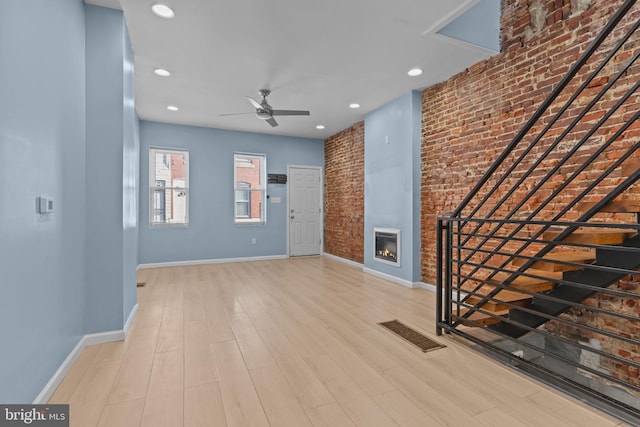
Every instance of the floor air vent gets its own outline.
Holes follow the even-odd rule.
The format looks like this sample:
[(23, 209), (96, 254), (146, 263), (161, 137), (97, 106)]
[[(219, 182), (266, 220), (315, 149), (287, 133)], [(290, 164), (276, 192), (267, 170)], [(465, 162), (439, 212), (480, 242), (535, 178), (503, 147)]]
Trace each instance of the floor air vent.
[(418, 332), (410, 328), (397, 320), (390, 321), (378, 323), (380, 325), (414, 345), (418, 347), (424, 353), (446, 347), (430, 339)]

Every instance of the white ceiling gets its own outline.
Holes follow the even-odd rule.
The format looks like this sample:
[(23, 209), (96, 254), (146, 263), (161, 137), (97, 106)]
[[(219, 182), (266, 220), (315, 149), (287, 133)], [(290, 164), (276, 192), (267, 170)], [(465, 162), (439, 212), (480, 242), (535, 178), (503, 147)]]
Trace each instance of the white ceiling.
[[(365, 114), (411, 90), (424, 88), (441, 81), (492, 54), (489, 50), (440, 35), (435, 33), (480, 0), (268, 0), (158, 0), (174, 9), (176, 16), (170, 20), (157, 17), (149, 10), (154, 0), (86, 0), (87, 3), (123, 10), (135, 54), (135, 91), (136, 109), (141, 119), (155, 121), (263, 133), (324, 139), (363, 119)], [(272, 89), (268, 101), (274, 109), (304, 109), (312, 111), (309, 117), (277, 117), (280, 126), (273, 128), (253, 115), (220, 117), (222, 113), (250, 112), (254, 110), (244, 96), (258, 98), (257, 89)], [(424, 68), (424, 75), (409, 78), (407, 71), (415, 65)], [(168, 69), (173, 75), (167, 78), (156, 76), (152, 71), (158, 67)], [(353, 110), (347, 106), (354, 101), (362, 105), (361, 109)], [(166, 105), (177, 105), (181, 109), (175, 113), (167, 110)], [(325, 130), (316, 130), (316, 124), (326, 125)], [(479, 22), (478, 25), (496, 24)]]

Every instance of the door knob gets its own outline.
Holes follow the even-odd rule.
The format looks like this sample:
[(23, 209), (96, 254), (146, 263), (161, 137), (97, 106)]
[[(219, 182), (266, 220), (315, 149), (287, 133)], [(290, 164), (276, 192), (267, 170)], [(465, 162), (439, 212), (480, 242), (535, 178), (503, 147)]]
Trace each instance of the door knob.
[(290, 219), (294, 219), (294, 218), (293, 214), (291, 217), (290, 215)]

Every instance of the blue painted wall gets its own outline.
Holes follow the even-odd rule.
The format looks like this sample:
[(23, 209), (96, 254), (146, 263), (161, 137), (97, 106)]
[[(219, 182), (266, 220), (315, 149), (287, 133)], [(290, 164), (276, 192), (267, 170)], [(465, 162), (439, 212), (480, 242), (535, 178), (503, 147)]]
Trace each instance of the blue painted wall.
[(478, 0), (480, 1), (468, 10), (438, 31), (437, 33), (470, 43), (496, 52), (500, 52), (500, 25), (501, 9), (500, 0)]
[[(41, 1), (22, 0), (2, 0), (0, 4), (0, 268), (1, 278), (0, 286), (0, 403), (27, 403), (33, 400), (84, 334), (85, 264), (85, 28), (83, 4), (80, 0)], [(35, 198), (40, 195), (53, 198), (55, 211), (48, 215), (36, 214)]]
[(123, 137), (123, 173), (122, 177), (123, 197), (122, 201), (123, 235), (123, 322), (127, 321), (137, 301), (137, 289), (135, 285), (136, 281), (138, 260), (138, 211), (140, 155), (139, 120), (135, 111), (134, 94), (134, 56), (128, 33), (125, 26), (124, 31), (123, 81), (123, 116), (124, 120)]
[[(421, 104), (420, 93), (414, 91), (402, 96), (365, 116), (365, 142), (364, 259), (365, 267), (412, 282), (419, 282), (420, 222), (420, 150)], [(373, 257), (373, 227), (401, 229), (401, 262), (399, 267), (375, 261)]]
[(86, 287), (86, 333), (121, 330), (135, 302), (136, 281), (135, 274), (137, 249), (136, 244), (137, 225), (135, 221), (137, 203), (136, 184), (138, 172), (138, 138), (136, 134), (136, 116), (133, 107), (133, 56), (128, 44), (127, 31), (122, 11), (86, 5), (86, 128), (87, 136), (86, 159), (87, 204)]
[[(141, 129), (139, 262), (143, 264), (182, 261), (280, 255), (286, 255), (287, 198), (285, 185), (268, 184), (267, 194), (272, 197), (280, 197), (282, 202), (277, 205), (267, 201), (267, 225), (234, 225), (233, 160), (234, 152), (264, 153), (267, 157), (267, 173), (287, 173), (287, 165), (324, 166), (324, 144), (322, 140), (278, 136), (148, 122), (142, 120)], [(189, 226), (149, 227), (149, 217), (148, 156), (150, 147), (187, 149), (190, 154), (190, 177)], [(256, 245), (250, 244), (253, 237), (258, 241)]]

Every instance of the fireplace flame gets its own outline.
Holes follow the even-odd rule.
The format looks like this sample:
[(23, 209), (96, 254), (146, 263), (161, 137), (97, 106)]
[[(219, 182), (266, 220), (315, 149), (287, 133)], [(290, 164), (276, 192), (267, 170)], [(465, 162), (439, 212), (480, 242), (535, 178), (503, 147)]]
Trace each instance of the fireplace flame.
[(389, 259), (392, 259), (393, 261), (397, 261), (397, 255), (393, 252), (389, 251), (386, 247), (384, 250), (379, 250), (377, 253), (378, 256), (381, 257)]

